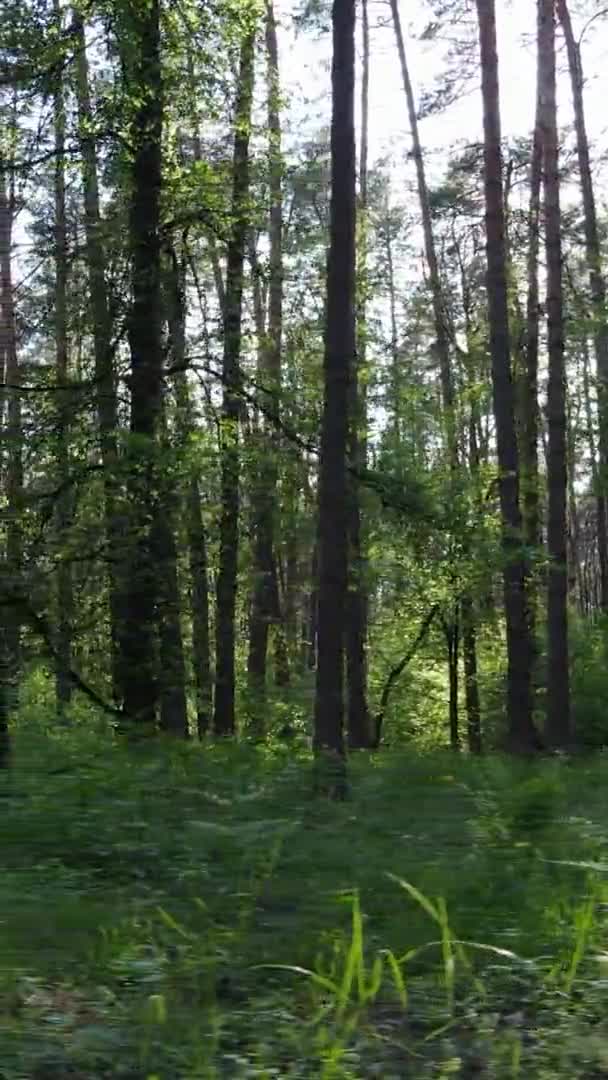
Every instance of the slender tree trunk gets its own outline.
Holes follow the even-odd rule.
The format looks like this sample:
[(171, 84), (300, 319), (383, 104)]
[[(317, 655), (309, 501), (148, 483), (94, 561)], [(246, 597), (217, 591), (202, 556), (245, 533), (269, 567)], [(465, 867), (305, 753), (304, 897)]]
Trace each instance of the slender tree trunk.
[[(68, 282), (68, 262), (65, 189), (65, 109), (62, 77), (60, 75), (54, 95), (55, 161), (55, 327), (56, 375), (58, 391), (57, 404), (57, 476), (59, 488), (69, 477), (69, 398), (66, 389), (69, 377), (68, 360), (69, 355), (67, 298)], [(71, 562), (65, 556), (64, 548), (70, 528), (72, 513), (69, 487), (59, 495), (56, 510), (57, 545), (57, 582), (56, 695), (59, 718), (63, 720), (72, 695), (72, 682), (71, 678), (72, 654), (73, 590)], [(59, 29), (61, 27), (61, 15), (58, 0), (55, 0), (55, 13)]]
[[(20, 374), (17, 346), (12, 270), (12, 233), (14, 210), (13, 185), (10, 164), (0, 157), (0, 352), (3, 357), (5, 384), (4, 391), (7, 403), (3, 440), (7, 448), (5, 478), (6, 526), (5, 566), (8, 579), (11, 584), (20, 580), (23, 559), (22, 514), (23, 479)], [(21, 664), (21, 623), (17, 608), (5, 603), (0, 612), (2, 623), (0, 627), (0, 766), (7, 763), (10, 748), (9, 719), (16, 707)]]
[(606, 516), (606, 496), (608, 481), (608, 319), (606, 309), (606, 283), (603, 269), (584, 105), (584, 80), (580, 45), (574, 35), (567, 0), (556, 0), (556, 9), (565, 37), (573, 100), (578, 161), (583, 205), (586, 258), (588, 267), (593, 319), (593, 331), (598, 381), (599, 441), (600, 457), (600, 486), (598, 492), (598, 545), (600, 568), (602, 610), (608, 614), (608, 534)]
[[(530, 171), (530, 194), (528, 220), (527, 288), (525, 347), (525, 365), (520, 381), (521, 447), (521, 493), (524, 539), (527, 547), (533, 552), (538, 550), (540, 543), (538, 455), (538, 365), (539, 343), (539, 285), (540, 195), (542, 172), (542, 136), (540, 124), (540, 87), (537, 87), (537, 99)], [(535, 632), (535, 600), (534, 575), (530, 573), (528, 581), (528, 599), (531, 639), (534, 650)]]
[(355, 46), (355, 0), (334, 0), (332, 15), (333, 40), (332, 83), (330, 236), (327, 268), (327, 291), (324, 372), (324, 399), (321, 438), (318, 533), (319, 541), (318, 652), (314, 724), (314, 748), (318, 763), (320, 786), (339, 798), (345, 793), (344, 700), (343, 662), (348, 572), (348, 526), (346, 474), (350, 386), (355, 358), (356, 152), (354, 120)]
[[(278, 632), (275, 643), (280, 644), (281, 637), (279, 600), (275, 568), (275, 550), (277, 523), (278, 444), (275, 426), (262, 417), (262, 434), (257, 465), (256, 490), (256, 505), (254, 513), (254, 581), (250, 627), (248, 666), (248, 686), (250, 701), (252, 734), (260, 738), (264, 732), (269, 627), (276, 623)], [(276, 417), (280, 416), (283, 302), (283, 171), (281, 145), (280, 86), (277, 35), (272, 0), (268, 0), (266, 11), (266, 48), (268, 71), (269, 188), (270, 192), (268, 320), (267, 332), (262, 332), (260, 344), (262, 360), (260, 375), (268, 407)]]
[(477, 655), (477, 639), (474, 609), (471, 597), (467, 595), (461, 602), (462, 636), (465, 685), (465, 702), (467, 717), (467, 741), (469, 752), (473, 754), (481, 754), (482, 748), (481, 713), (479, 695)]
[(185, 681), (185, 668), (181, 619), (181, 594), (177, 563), (177, 549), (174, 529), (178, 506), (176, 495), (171, 485), (171, 469), (165, 472), (171, 451), (165, 418), (161, 416), (159, 426), (162, 432), (161, 446), (165, 460), (159, 469), (158, 496), (159, 510), (151, 531), (152, 559), (157, 571), (157, 607), (158, 637), (160, 649), (159, 680), (159, 726), (163, 732), (185, 738), (189, 735)]
[(132, 160), (130, 180), (129, 232), (132, 281), (132, 306), (129, 323), (131, 410), (128, 488), (131, 508), (128, 579), (126, 585), (126, 610), (121, 632), (122, 663), (129, 676), (124, 689), (124, 709), (129, 717), (155, 729), (160, 695), (158, 656), (159, 604), (158, 568), (155, 564), (157, 537), (154, 527), (160, 513), (158, 439), (162, 408), (162, 375), (163, 357), (161, 327), (160, 202), (162, 174), (163, 93), (161, 69), (159, 0), (151, 0), (143, 7), (134, 0), (127, 4), (134, 54), (126, 59), (133, 110), (131, 128)]
[(348, 508), (348, 525), (350, 552), (350, 577), (345, 637), (348, 697), (348, 741), (351, 748), (371, 749), (375, 744), (375, 731), (367, 700), (367, 628), (368, 622), (367, 563), (361, 517), (361, 486), (357, 479), (358, 471), (367, 465), (366, 335), (367, 296), (368, 288), (367, 274), (368, 136), (369, 114), (369, 29), (367, 0), (361, 0), (363, 49), (361, 97), (361, 128), (358, 212), (358, 271), (357, 350), (354, 360), (351, 387), (351, 410), (349, 444), (349, 455), (353, 470), (349, 473)]
[(541, 118), (543, 150), (545, 243), (547, 271), (548, 356), (549, 371), (547, 405), (549, 445), (547, 467), (548, 501), (548, 518), (547, 541), (549, 559), (547, 604), (548, 640), (547, 735), (553, 746), (566, 746), (570, 738), (568, 629), (567, 603), (568, 583), (567, 548), (567, 456), (561, 228), (557, 117), (554, 0), (539, 0), (539, 60), (542, 103)]
[[(17, 348), (13, 279), (12, 253), (14, 206), (14, 185), (11, 162), (0, 158), (0, 301), (2, 308), (2, 317), (0, 321), (0, 350), (3, 354), (6, 404), (3, 438), (6, 449), (4, 496), (6, 500), (5, 565), (10, 581), (18, 582), (21, 578), (23, 566), (23, 448), (21, 378)], [(2, 613), (3, 620), (4, 718), (12, 713), (17, 703), (17, 691), (21, 669), (22, 624), (16, 607), (4, 606)], [(1, 721), (4, 730), (0, 730), (0, 744), (8, 746), (8, 727)]]
[(168, 284), (168, 315), (170, 342), (173, 361), (176, 368), (181, 369), (175, 376), (175, 392), (177, 407), (178, 437), (188, 458), (183, 498), (185, 511), (190, 583), (192, 635), (192, 662), (196, 699), (197, 732), (199, 739), (203, 739), (210, 729), (212, 709), (212, 685), (210, 651), (207, 538), (202, 513), (200, 490), (200, 470), (196, 460), (190, 460), (192, 452), (189, 444), (196, 429), (185, 367), (186, 361), (185, 319), (185, 268), (180, 266), (176, 254), (172, 251)]
[(443, 624), (447, 647), (448, 656), (449, 702), (448, 714), (449, 718), (450, 745), (452, 750), (460, 751), (459, 712), (459, 704), (458, 700), (459, 692), (459, 657), (460, 629), (457, 610), (455, 611), (452, 620)]
[(532, 718), (531, 671), (532, 657), (531, 639), (526, 591), (526, 567), (522, 549), (521, 515), (519, 505), (518, 454), (510, 350), (502, 177), (501, 136), (495, 10), (494, 0), (477, 0), (481, 64), (484, 131), (484, 179), (486, 214), (487, 269), (487, 293), (494, 407), (495, 414), (504, 561), (504, 597), (507, 635), (508, 681), (507, 698), (508, 738), (511, 749), (527, 752), (539, 745)]
[(454, 399), (447, 323), (440, 275), (433, 230), (428, 188), (426, 177), (423, 151), (418, 128), (418, 117), (407, 60), (398, 4), (398, 0), (390, 0), (391, 10), (407, 106), (412, 142), (412, 154), (416, 168), (418, 195), (422, 219), (426, 262), (428, 267), (437, 353), (439, 364), (447, 442), (448, 460), (452, 470), (457, 462), (457, 450), (454, 417)]
[(249, 147), (254, 70), (254, 31), (249, 31), (242, 44), (236, 107), (233, 160), (232, 227), (228, 246), (225, 296), (223, 316), (224, 342), (223, 369), (223, 397), (221, 435), (221, 498), (219, 566), (216, 590), (216, 677), (213, 726), (216, 735), (232, 735), (235, 731), (235, 620), (238, 564), (239, 494), (239, 468), (240, 358), (244, 256), (249, 225)]
[(108, 580), (113, 696), (116, 705), (124, 701), (128, 672), (123, 668), (120, 644), (121, 628), (125, 615), (121, 574), (126, 540), (124, 524), (119, 511), (120, 486), (117, 474), (118, 463), (117, 442), (117, 409), (113, 350), (106, 280), (106, 265), (100, 208), (96, 142), (94, 135), (84, 23), (79, 10), (74, 8), (72, 30), (75, 39), (76, 87), (84, 196), (84, 222), (86, 259), (92, 322), (97, 417), (104, 490), (104, 526), (108, 555)]

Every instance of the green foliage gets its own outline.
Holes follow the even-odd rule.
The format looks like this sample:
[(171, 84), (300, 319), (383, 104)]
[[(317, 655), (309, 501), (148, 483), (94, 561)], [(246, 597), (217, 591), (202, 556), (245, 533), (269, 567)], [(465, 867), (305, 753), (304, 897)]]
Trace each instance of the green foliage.
[(92, 731), (85, 719), (72, 731), (44, 730), (44, 711), (35, 716), (31, 697), (16, 746), (13, 770), (0, 776), (3, 817), (3, 874), (0, 883), (0, 917), (5, 928), (0, 976), (0, 1033), (4, 1077), (173, 1078), (178, 1076), (328, 1078), (403, 1077), (404, 1061), (415, 1077), (469, 1076), (480, 1061), (490, 1078), (530, 1075), (585, 1080), (603, 1059), (602, 981), (606, 855), (602, 765), (458, 760), (451, 754), (395, 754), (353, 761), (351, 797), (342, 805), (311, 802), (308, 758), (244, 746), (142, 746), (131, 751)]

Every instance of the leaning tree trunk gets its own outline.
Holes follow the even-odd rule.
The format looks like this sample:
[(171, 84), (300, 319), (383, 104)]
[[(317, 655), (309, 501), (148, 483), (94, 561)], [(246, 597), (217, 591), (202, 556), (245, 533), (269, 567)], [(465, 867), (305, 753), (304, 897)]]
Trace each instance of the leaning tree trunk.
[(557, 0), (557, 14), (563, 29), (566, 44), (574, 110), (578, 162), (583, 205), (585, 244), (593, 317), (593, 334), (596, 357), (598, 384), (600, 472), (600, 486), (597, 493), (598, 505), (597, 518), (602, 610), (608, 614), (608, 535), (606, 505), (606, 486), (608, 482), (608, 318), (606, 308), (606, 283), (603, 269), (584, 105), (584, 80), (580, 44), (575, 40), (567, 0)]
[(447, 443), (448, 460), (450, 469), (455, 471), (458, 455), (455, 426), (453, 382), (451, 368), (448, 326), (432, 222), (431, 211), (424, 159), (418, 124), (418, 115), (407, 60), (398, 4), (398, 0), (390, 0), (392, 18), (395, 32), (412, 140), (412, 154), (416, 168), (418, 195), (422, 221), (426, 262), (428, 267), (437, 354), (439, 365)]
[[(65, 185), (65, 108), (62, 76), (60, 74), (55, 90), (54, 101), (55, 154), (55, 337), (57, 396), (57, 476), (60, 492), (56, 506), (57, 552), (57, 624), (56, 647), (57, 660), (55, 673), (57, 706), (60, 719), (64, 719), (72, 694), (71, 666), (72, 645), (73, 597), (72, 570), (70, 560), (65, 551), (72, 515), (70, 490), (66, 482), (69, 476), (69, 421), (70, 413), (68, 384), (68, 314), (67, 310), (68, 266)], [(61, 26), (61, 16), (57, 0), (54, 1), (57, 20)]]
[(239, 461), (240, 365), (243, 278), (244, 261), (249, 220), (249, 147), (254, 70), (254, 49), (255, 31), (248, 32), (242, 43), (234, 129), (232, 211), (232, 224), (227, 253), (226, 283), (223, 316), (224, 347), (222, 376), (223, 380), (223, 397), (221, 431), (221, 497), (219, 565), (216, 588), (216, 674), (213, 726), (216, 735), (232, 735), (235, 730), (235, 625), (238, 561), (239, 523)]
[(158, 569), (155, 563), (155, 542), (154, 525), (161, 510), (159, 495), (158, 432), (162, 406), (162, 378), (160, 200), (162, 180), (163, 93), (160, 48), (160, 0), (150, 0), (145, 6), (130, 0), (127, 7), (134, 51), (126, 59), (132, 101), (129, 236), (131, 262), (132, 306), (129, 319), (131, 410), (128, 488), (130, 503), (129, 570), (125, 589), (126, 609), (121, 631), (121, 659), (128, 676), (124, 690), (124, 709), (129, 718), (155, 729), (160, 692), (158, 665)]
[(518, 452), (515, 419), (515, 409), (511, 367), (506, 261), (497, 47), (494, 0), (477, 0), (481, 62), (484, 138), (484, 180), (486, 215), (487, 271), (487, 292), (494, 409), (496, 432), (504, 566), (504, 594), (507, 640), (508, 672), (507, 705), (509, 743), (512, 749), (525, 752), (534, 749), (538, 743), (532, 716), (531, 674), (532, 652), (526, 589), (526, 565), (523, 553), (519, 495)]
[(314, 748), (318, 765), (319, 787), (338, 797), (345, 793), (344, 700), (343, 663), (348, 564), (347, 495), (346, 473), (350, 385), (355, 357), (356, 153), (354, 117), (355, 47), (355, 0), (334, 0), (332, 15), (333, 40), (332, 81), (330, 238), (327, 266), (327, 289), (324, 370), (324, 393), (319, 480), (318, 545), (319, 569), (318, 610), (318, 655), (314, 717)]
[[(265, 401), (275, 425), (263, 416), (256, 464), (253, 564), (254, 581), (250, 622), (248, 666), (248, 685), (251, 713), (251, 732), (257, 737), (264, 735), (269, 628), (273, 622), (278, 625), (280, 620), (279, 599), (276, 577), (277, 492), (278, 472), (276, 424), (280, 417), (283, 299), (283, 170), (281, 146), (280, 92), (277, 34), (272, 0), (268, 0), (266, 12), (266, 47), (268, 71), (267, 109), (268, 113), (268, 151), (270, 204), (269, 241), (268, 322), (261, 335), (259, 376)], [(257, 323), (265, 321), (261, 312)]]
[(123, 667), (120, 644), (121, 630), (124, 615), (121, 582), (121, 574), (126, 539), (119, 511), (120, 486), (117, 474), (118, 461), (117, 444), (117, 408), (111, 321), (108, 304), (105, 257), (100, 206), (96, 141), (94, 135), (84, 23), (79, 10), (74, 8), (72, 27), (76, 50), (76, 89), (84, 198), (84, 217), (85, 251), (92, 321), (96, 406), (101, 460), (103, 467), (104, 506), (103, 511), (107, 555), (113, 697), (116, 704), (123, 702), (128, 673)]
[(350, 552), (350, 577), (345, 638), (348, 698), (347, 722), (349, 747), (354, 748), (372, 749), (376, 739), (367, 699), (367, 646), (368, 604), (365, 547), (361, 518), (361, 486), (358, 479), (359, 471), (365, 468), (367, 459), (366, 344), (367, 327), (366, 323), (368, 282), (367, 262), (368, 150), (369, 94), (369, 29), (367, 0), (361, 0), (363, 45), (361, 99), (361, 132), (359, 178), (358, 260), (359, 296), (357, 315), (357, 346), (351, 381), (351, 408), (349, 442), (350, 471), (348, 493), (348, 525)]
[(565, 747), (570, 739), (568, 627), (567, 605), (568, 589), (567, 528), (567, 457), (561, 228), (558, 138), (557, 122), (554, 0), (539, 0), (539, 64), (542, 105), (541, 120), (543, 151), (545, 244), (547, 273), (548, 362), (549, 370), (547, 402), (548, 430), (548, 457), (547, 464), (548, 510), (547, 542), (549, 561), (547, 582), (548, 662), (547, 707), (547, 736), (552, 746)]

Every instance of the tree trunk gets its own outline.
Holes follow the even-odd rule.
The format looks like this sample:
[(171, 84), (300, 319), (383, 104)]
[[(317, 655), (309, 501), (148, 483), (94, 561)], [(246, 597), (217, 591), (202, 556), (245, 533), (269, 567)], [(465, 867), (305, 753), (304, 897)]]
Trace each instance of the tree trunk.
[(460, 751), (459, 714), (459, 704), (458, 700), (459, 688), (459, 661), (458, 656), (459, 652), (460, 630), (457, 611), (455, 611), (451, 622), (444, 621), (444, 632), (446, 640), (448, 655), (449, 697), (449, 704), (448, 713), (451, 750)]
[(240, 361), (243, 278), (244, 259), (249, 222), (249, 146), (254, 70), (254, 31), (250, 31), (242, 42), (234, 130), (232, 210), (232, 224), (227, 253), (226, 285), (223, 318), (224, 343), (223, 366), (223, 396), (221, 434), (221, 498), (219, 566), (216, 589), (216, 677), (213, 726), (216, 735), (227, 736), (235, 733), (235, 621), (238, 565), (239, 493), (239, 467)]
[(428, 188), (426, 179), (424, 157), (418, 127), (418, 116), (407, 61), (398, 5), (398, 0), (390, 0), (391, 9), (406, 100), (412, 141), (412, 154), (416, 168), (418, 195), (422, 219), (426, 262), (428, 266), (437, 354), (439, 365), (447, 443), (448, 460), (451, 470), (457, 465), (457, 449), (454, 416), (454, 401), (447, 322), (433, 230)]
[(568, 744), (570, 737), (568, 629), (567, 603), (568, 581), (567, 552), (567, 464), (564, 341), (560, 197), (556, 89), (554, 0), (539, 0), (539, 62), (542, 103), (541, 116), (543, 151), (545, 241), (547, 272), (548, 358), (549, 373), (547, 403), (548, 429), (548, 457), (547, 464), (548, 510), (547, 544), (549, 557), (547, 607), (548, 635), (547, 737), (553, 746), (563, 747)]
[(495, 414), (504, 564), (504, 594), (507, 640), (508, 674), (507, 702), (508, 740), (512, 749), (527, 752), (537, 747), (538, 741), (532, 718), (531, 674), (532, 652), (526, 589), (526, 567), (522, 547), (521, 515), (519, 505), (518, 454), (510, 350), (502, 173), (501, 136), (495, 10), (494, 0), (477, 0), (481, 65), (484, 136), (484, 181), (486, 212), (487, 292), (494, 409)]
[[(67, 388), (69, 356), (67, 310), (68, 266), (65, 190), (65, 109), (62, 77), (60, 74), (54, 94), (55, 163), (55, 337), (57, 396), (57, 477), (59, 489), (69, 478), (69, 432), (70, 408)], [(55, 676), (58, 717), (63, 720), (72, 695), (72, 682), (71, 678), (72, 656), (73, 589), (71, 564), (63, 549), (68, 537), (72, 516), (72, 499), (68, 486), (58, 496), (56, 508), (57, 546), (57, 627), (56, 648), (57, 660)], [(55, 0), (55, 15), (61, 30), (61, 15), (58, 0)]]
[(598, 509), (598, 546), (600, 565), (602, 610), (608, 614), (608, 541), (606, 515), (606, 492), (608, 480), (608, 320), (606, 310), (606, 284), (603, 269), (584, 105), (584, 80), (580, 46), (574, 36), (567, 0), (557, 0), (556, 9), (565, 37), (573, 101), (578, 160), (583, 207), (586, 256), (589, 278), (593, 318), (593, 332), (598, 378), (599, 445), (600, 453), (600, 486), (597, 497), (601, 505)]
[[(256, 505), (254, 511), (253, 587), (248, 660), (248, 686), (251, 714), (251, 732), (258, 738), (264, 735), (269, 627), (272, 623), (279, 624), (280, 614), (275, 568), (275, 548), (277, 525), (277, 511), (278, 451), (276, 427), (263, 417), (256, 473)], [(265, 403), (276, 418), (280, 417), (283, 299), (283, 170), (281, 146), (280, 89), (277, 36), (272, 0), (268, 0), (266, 12), (266, 47), (268, 71), (268, 149), (270, 198), (268, 316), (267, 332), (262, 333), (260, 345), (262, 361), (259, 380), (264, 389)], [(280, 627), (277, 642), (280, 648)]]
[(178, 438), (188, 459), (183, 497), (185, 510), (191, 597), (192, 657), (196, 702), (197, 732), (199, 739), (203, 739), (210, 729), (212, 706), (212, 686), (210, 652), (207, 539), (202, 513), (200, 493), (200, 470), (196, 460), (191, 460), (192, 453), (189, 444), (196, 430), (186, 371), (185, 306), (185, 267), (180, 265), (176, 253), (171, 251), (170, 271), (168, 275), (168, 313), (169, 335), (173, 362), (178, 371), (175, 377), (175, 393), (177, 408)]
[(369, 30), (367, 0), (361, 0), (363, 45), (361, 99), (361, 129), (358, 212), (358, 273), (357, 348), (354, 360), (351, 385), (351, 409), (349, 443), (349, 458), (353, 467), (348, 478), (348, 524), (350, 555), (350, 582), (348, 591), (345, 646), (346, 651), (348, 701), (347, 721), (349, 747), (369, 750), (375, 744), (375, 731), (367, 700), (367, 631), (368, 621), (367, 564), (361, 518), (361, 486), (357, 478), (359, 471), (367, 465), (366, 338), (367, 334), (366, 317), (368, 285), (367, 274), (368, 135), (369, 113)]
[(92, 319), (96, 404), (101, 459), (103, 468), (104, 504), (103, 512), (107, 554), (113, 698), (116, 705), (124, 701), (128, 672), (123, 667), (120, 643), (122, 623), (125, 616), (122, 583), (122, 572), (126, 539), (124, 526), (119, 511), (120, 488), (117, 473), (117, 409), (113, 350), (106, 281), (106, 266), (100, 209), (96, 141), (94, 136), (84, 24), (78, 9), (74, 9), (72, 26), (75, 42), (76, 72), (76, 87), (84, 196), (84, 222), (86, 259)]
[[(23, 480), (20, 375), (17, 347), (13, 286), (12, 279), (12, 232), (14, 212), (13, 184), (10, 163), (0, 157), (0, 352), (3, 362), (7, 405), (3, 438), (6, 448), (5, 490), (6, 506), (6, 533), (5, 566), (9, 582), (19, 582), (21, 575), (23, 558), (22, 517)], [(21, 622), (17, 608), (6, 602), (0, 612), (2, 623), (0, 630), (0, 764), (6, 764), (10, 748), (9, 719), (16, 707), (21, 664)]]
[(465, 681), (465, 702), (467, 718), (467, 741), (469, 752), (473, 754), (480, 754), (482, 750), (481, 716), (478, 681), (477, 656), (477, 640), (474, 609), (472, 598), (467, 595), (461, 602), (462, 633), (463, 643), (463, 657)]
[[(525, 349), (525, 366), (520, 379), (521, 453), (521, 493), (524, 541), (530, 551), (536, 552), (540, 545), (538, 457), (538, 364), (539, 342), (539, 285), (540, 195), (542, 172), (542, 142), (540, 122), (540, 87), (537, 87), (537, 99), (530, 171), (530, 193), (528, 225), (527, 286)], [(528, 597), (531, 643), (535, 654), (535, 599), (534, 576), (532, 572), (528, 579)]]
[(355, 44), (355, 0), (334, 0), (332, 15), (333, 47), (332, 74), (331, 170), (330, 238), (327, 266), (327, 289), (324, 370), (324, 394), (319, 481), (318, 548), (319, 558), (318, 623), (318, 655), (314, 720), (314, 748), (318, 765), (319, 787), (338, 797), (344, 795), (346, 784), (343, 726), (344, 718), (344, 685), (343, 668), (348, 569), (347, 489), (346, 474), (350, 386), (355, 357), (356, 153), (354, 118)]
[(159, 601), (158, 568), (155, 564), (156, 533), (155, 524), (161, 511), (159, 486), (158, 436), (162, 407), (162, 376), (163, 356), (161, 326), (160, 208), (162, 164), (163, 95), (160, 50), (159, 0), (151, 0), (143, 7), (134, 0), (129, 0), (127, 7), (134, 46), (133, 55), (126, 58), (133, 110), (131, 128), (132, 159), (130, 181), (129, 232), (132, 281), (132, 305), (129, 322), (131, 410), (128, 487), (131, 510), (129, 546), (129, 571), (126, 586), (126, 610), (121, 632), (122, 661), (128, 676), (124, 690), (124, 708), (128, 717), (155, 729), (160, 693), (158, 658)]

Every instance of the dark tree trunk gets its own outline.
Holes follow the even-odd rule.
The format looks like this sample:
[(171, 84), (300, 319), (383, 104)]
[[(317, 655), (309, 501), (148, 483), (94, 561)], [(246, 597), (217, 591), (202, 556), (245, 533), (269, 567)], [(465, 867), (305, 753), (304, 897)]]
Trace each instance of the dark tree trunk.
[(584, 105), (584, 80), (580, 44), (575, 40), (567, 0), (556, 0), (557, 14), (563, 29), (566, 44), (574, 110), (577, 151), (584, 216), (585, 244), (593, 314), (594, 342), (597, 363), (600, 467), (600, 486), (597, 497), (599, 502), (597, 518), (602, 610), (608, 614), (608, 541), (606, 515), (606, 488), (608, 481), (608, 320), (606, 310), (606, 284), (603, 269)]
[(480, 754), (482, 749), (481, 714), (479, 695), (477, 655), (477, 638), (474, 607), (471, 597), (467, 595), (461, 602), (462, 640), (465, 683), (465, 702), (467, 718), (467, 741), (469, 752), (475, 754)]
[[(65, 187), (65, 108), (62, 76), (59, 77), (54, 96), (55, 160), (55, 336), (57, 395), (57, 478), (60, 489), (69, 478), (69, 395), (66, 389), (68, 381), (68, 313), (67, 309), (68, 263)], [(72, 514), (70, 489), (66, 487), (58, 497), (56, 509), (57, 551), (57, 624), (56, 647), (57, 660), (55, 676), (58, 717), (63, 720), (72, 695), (72, 681), (71, 677), (72, 657), (73, 588), (71, 564), (64, 550), (70, 527)], [(55, 13), (59, 29), (61, 29), (61, 14), (57, 0), (55, 0)]]
[(451, 621), (442, 622), (446, 641), (448, 657), (448, 673), (449, 693), (448, 714), (451, 750), (460, 751), (459, 712), (459, 657), (460, 629), (457, 611)]
[[(272, 623), (279, 624), (280, 614), (274, 569), (278, 495), (277, 490), (278, 471), (276, 426), (262, 418), (262, 432), (256, 469), (256, 504), (254, 514), (254, 573), (248, 661), (248, 686), (250, 701), (252, 734), (260, 738), (264, 733), (269, 629)], [(263, 313), (258, 318), (262, 331), (260, 343), (261, 360), (259, 376), (268, 407), (276, 418), (280, 417), (283, 281), (282, 238), (283, 230), (282, 188), (283, 176), (281, 145), (279, 64), (276, 28), (272, 0), (268, 0), (266, 12), (266, 47), (268, 71), (268, 148), (270, 197), (268, 315), (267, 332), (263, 328)]]
[(232, 224), (228, 246), (225, 295), (223, 317), (224, 343), (223, 368), (223, 397), (221, 435), (221, 498), (219, 566), (216, 589), (216, 675), (213, 726), (215, 735), (228, 736), (235, 733), (235, 620), (237, 587), (239, 524), (239, 471), (240, 357), (244, 258), (249, 224), (249, 147), (254, 69), (254, 32), (249, 32), (242, 43), (236, 107), (233, 158)]
[(321, 439), (318, 533), (319, 541), (318, 655), (314, 720), (314, 746), (319, 768), (320, 786), (339, 797), (345, 792), (344, 701), (343, 664), (348, 561), (347, 498), (346, 473), (350, 385), (355, 357), (355, 264), (356, 182), (354, 110), (355, 54), (355, 0), (334, 0), (332, 15), (333, 39), (332, 77), (331, 171), (330, 235), (327, 269), (327, 291), (324, 372), (324, 398)]
[(367, 277), (367, 246), (369, 79), (369, 30), (367, 0), (361, 0), (363, 44), (361, 99), (361, 136), (359, 178), (358, 222), (359, 228), (358, 257), (359, 297), (357, 316), (357, 348), (353, 368), (351, 387), (351, 417), (349, 441), (349, 459), (354, 468), (349, 474), (348, 507), (348, 525), (350, 552), (350, 576), (345, 637), (348, 697), (347, 721), (349, 747), (367, 749), (374, 748), (375, 734), (367, 700), (367, 632), (368, 620), (367, 563), (361, 517), (361, 486), (357, 479), (358, 473), (367, 463), (366, 339), (367, 331), (366, 323), (368, 282)]
[(538, 740), (532, 717), (531, 671), (532, 657), (531, 639), (526, 591), (526, 566), (522, 548), (522, 525), (519, 504), (518, 454), (510, 350), (502, 173), (501, 136), (495, 10), (494, 0), (477, 0), (481, 62), (484, 133), (484, 181), (486, 210), (487, 290), (494, 410), (495, 415), (504, 561), (504, 594), (507, 640), (508, 672), (507, 707), (509, 744), (513, 750), (528, 752), (538, 746)]
[(85, 249), (93, 331), (93, 342), (97, 417), (101, 458), (103, 466), (104, 504), (104, 524), (107, 552), (113, 696), (116, 705), (124, 701), (127, 672), (122, 666), (123, 660), (120, 643), (122, 624), (125, 616), (121, 574), (126, 540), (124, 523), (119, 512), (120, 488), (117, 473), (117, 409), (113, 350), (106, 280), (106, 265), (100, 208), (96, 143), (94, 134), (84, 24), (78, 9), (74, 9), (72, 28), (75, 40), (76, 74), (76, 87), (84, 196)]
[[(23, 501), (23, 443), (20, 382), (21, 376), (17, 347), (13, 281), (12, 276), (12, 235), (14, 215), (14, 187), (11, 163), (0, 157), (0, 352), (3, 358), (7, 406), (2, 440), (6, 449), (5, 469), (6, 529), (5, 565), (8, 581), (12, 584), (20, 581), (23, 566), (23, 540), (22, 523)], [(0, 673), (0, 751), (4, 757), (8, 753), (9, 741), (8, 719), (17, 706), (19, 681), (21, 669), (21, 620), (18, 609), (7, 602), (1, 608)]]
[(160, 693), (158, 658), (158, 569), (155, 564), (156, 544), (155, 523), (161, 511), (159, 492), (158, 432), (162, 406), (162, 365), (163, 359), (161, 326), (160, 205), (162, 163), (163, 94), (160, 49), (159, 0), (151, 0), (144, 6), (131, 0), (128, 5), (129, 24), (134, 44), (133, 53), (126, 61), (133, 103), (131, 128), (132, 158), (130, 182), (129, 231), (132, 281), (132, 305), (129, 321), (129, 342), (131, 357), (131, 431), (128, 484), (130, 504), (129, 571), (126, 586), (126, 610), (121, 632), (122, 664), (128, 675), (124, 689), (124, 706), (127, 716), (155, 729)]
[(547, 544), (549, 557), (547, 606), (548, 640), (547, 733), (551, 745), (565, 747), (570, 739), (568, 628), (567, 605), (568, 579), (567, 552), (567, 460), (563, 302), (560, 197), (557, 117), (554, 0), (539, 0), (539, 62), (542, 103), (541, 118), (543, 149), (545, 243), (547, 272), (548, 359), (549, 369), (547, 405), (549, 443), (547, 464), (548, 510)]
[[(526, 310), (525, 365), (520, 380), (521, 452), (521, 496), (524, 536), (525, 544), (531, 552), (537, 551), (540, 545), (538, 454), (538, 365), (539, 343), (539, 285), (540, 195), (542, 172), (542, 139), (540, 123), (540, 88), (537, 86), (537, 99), (530, 171), (530, 193), (528, 223), (527, 290)], [(535, 578), (532, 572), (528, 580), (528, 596), (531, 642), (535, 654)]]

